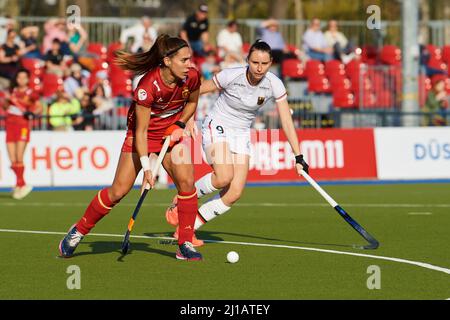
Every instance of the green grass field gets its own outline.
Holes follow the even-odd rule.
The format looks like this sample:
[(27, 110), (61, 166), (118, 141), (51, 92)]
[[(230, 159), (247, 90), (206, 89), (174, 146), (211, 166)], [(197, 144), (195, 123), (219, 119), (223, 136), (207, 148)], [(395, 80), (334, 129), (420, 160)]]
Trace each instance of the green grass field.
[[(378, 250), (357, 250), (352, 245), (366, 243), (310, 186), (247, 188), (242, 199), (231, 211), (211, 222), (198, 232), (199, 239), (212, 240), (199, 250), (205, 256), (202, 262), (177, 261), (174, 256), (176, 246), (158, 237), (171, 237), (174, 229), (165, 222), (164, 211), (174, 195), (175, 190), (155, 190), (149, 194), (135, 224), (131, 243), (131, 253), (119, 260), (122, 237), (138, 197), (138, 192), (134, 190), (84, 239), (71, 259), (58, 258), (58, 244), (69, 227), (80, 218), (95, 191), (59, 191), (35, 192), (20, 202), (12, 200), (7, 193), (0, 193), (0, 251), (0, 299), (440, 299), (450, 299), (450, 191), (448, 184), (411, 184), (407, 185), (372, 185), (326, 186), (325, 190), (345, 208), (347, 212), (381, 242)], [(68, 290), (66, 283), (71, 274), (67, 273), (67, 267), (77, 265), (81, 271), (81, 290)], [(368, 289), (367, 280), (373, 275), (367, 271), (370, 266), (379, 266), (381, 289)], [(240, 261), (234, 265), (226, 262), (226, 253), (232, 250), (239, 252)]]

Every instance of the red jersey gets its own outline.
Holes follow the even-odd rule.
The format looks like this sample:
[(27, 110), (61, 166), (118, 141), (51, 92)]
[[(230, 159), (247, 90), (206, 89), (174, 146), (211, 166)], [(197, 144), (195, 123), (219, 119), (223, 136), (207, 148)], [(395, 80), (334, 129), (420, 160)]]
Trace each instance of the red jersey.
[(39, 100), (39, 94), (32, 89), (28, 88), (22, 91), (15, 87), (10, 95), (9, 102), (9, 106), (6, 111), (8, 118), (16, 122), (29, 123), (23, 116), (24, 113), (28, 111), (33, 112), (35, 109), (36, 102)]
[(168, 127), (168, 118), (179, 114), (184, 108), (188, 100), (191, 93), (199, 89), (201, 83), (199, 71), (191, 67), (185, 79), (181, 80), (174, 88), (169, 88), (163, 81), (161, 77), (160, 67), (157, 67), (143, 76), (139, 82), (134, 92), (133, 102), (128, 112), (128, 118), (127, 122), (128, 130), (134, 132), (136, 127), (136, 114), (135, 112), (136, 104), (146, 107), (151, 108), (151, 116), (148, 128), (149, 132), (161, 130)]

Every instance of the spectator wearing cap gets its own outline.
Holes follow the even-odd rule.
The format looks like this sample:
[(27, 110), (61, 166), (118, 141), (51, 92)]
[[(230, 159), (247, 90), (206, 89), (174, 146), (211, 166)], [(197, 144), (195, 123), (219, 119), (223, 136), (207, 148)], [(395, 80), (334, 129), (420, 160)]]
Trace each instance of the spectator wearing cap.
[(225, 60), (226, 56), (231, 56), (232, 59), (236, 61), (243, 61), (243, 53), (242, 49), (243, 45), (242, 37), (238, 31), (238, 25), (236, 20), (232, 20), (228, 22), (227, 27), (221, 30), (218, 34), (217, 38), (218, 54), (220, 58)]
[(209, 43), (209, 32), (208, 34), (209, 23), (207, 15), (208, 15), (208, 9), (207, 5), (203, 4), (198, 7), (195, 13), (187, 18), (183, 25), (180, 35), (181, 38), (188, 42), (195, 55), (200, 56), (205, 56), (210, 46)]
[(447, 79), (446, 75), (438, 74), (431, 77), (432, 88), (428, 94), (423, 111), (427, 113), (432, 113), (432, 114), (424, 116), (421, 123), (425, 126), (446, 126), (448, 123), (446, 117), (446, 111), (448, 110), (449, 102), (449, 98), (447, 94), (445, 86), (445, 82)]
[(321, 30), (321, 23), (319, 19), (315, 18), (311, 21), (310, 26), (303, 36), (303, 46), (304, 50), (308, 56), (312, 59), (316, 60), (327, 61), (332, 59), (333, 48), (329, 46), (324, 35)]
[(140, 23), (133, 26), (129, 28), (122, 30), (120, 37), (120, 41), (125, 48), (130, 38), (132, 39), (132, 44), (129, 49), (132, 53), (136, 53), (140, 49), (144, 47), (144, 41), (146, 41), (146, 46), (151, 47), (155, 41), (157, 37), (157, 30), (153, 25), (152, 21), (149, 17), (145, 16), (141, 18)]
[(6, 42), (0, 48), (0, 77), (10, 80), (14, 79), (17, 72), (20, 68), (20, 59), (22, 55), (22, 52), (19, 46), (15, 44), (15, 40), (17, 33), (13, 30), (9, 30)]

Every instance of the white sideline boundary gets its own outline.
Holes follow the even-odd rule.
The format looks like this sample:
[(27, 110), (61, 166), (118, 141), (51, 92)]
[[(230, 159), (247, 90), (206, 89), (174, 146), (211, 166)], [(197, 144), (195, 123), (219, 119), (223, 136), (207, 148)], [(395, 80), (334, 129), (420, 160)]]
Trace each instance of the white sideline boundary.
[[(245, 242), (224, 241), (208, 240), (203, 240), (208, 243), (228, 244), (248, 246), (279, 248), (300, 250), (318, 252), (334, 254), (345, 255), (368, 258), (389, 261), (412, 265), (423, 268), (445, 273), (450, 275), (450, 269), (433, 265), (426, 263), (392, 257), (381, 256), (348, 252), (324, 249), (305, 247), (283, 245)], [(44, 235), (66, 235), (66, 232), (39, 231), (27, 230), (0, 229), (0, 232), (7, 233), (37, 234)], [(130, 238), (141, 239), (150, 239), (171, 240), (174, 238), (168, 237), (155, 237), (147, 236), (131, 235)], [(123, 235), (115, 234), (110, 234), (90, 233), (88, 237), (92, 236), (107, 237), (116, 237), (123, 238)]]
[[(450, 203), (436, 204), (399, 203), (360, 203), (358, 204), (354, 203), (350, 204), (342, 203), (341, 206), (345, 208), (349, 207), (362, 208), (366, 207), (369, 208), (450, 208)], [(29, 206), (44, 207), (65, 207), (69, 206), (86, 207), (88, 202), (34, 202), (5, 201), (7, 202), (0, 202), (0, 206), (11, 207)], [(266, 202), (256, 203), (243, 203), (234, 204), (235, 207), (329, 207), (329, 204), (321, 202), (319, 203), (270, 203)], [(167, 207), (171, 204), (169, 201), (163, 203), (150, 201), (149, 203), (143, 203), (142, 207), (150, 207), (154, 206), (161, 207)], [(136, 202), (122, 202), (117, 206), (136, 207)]]

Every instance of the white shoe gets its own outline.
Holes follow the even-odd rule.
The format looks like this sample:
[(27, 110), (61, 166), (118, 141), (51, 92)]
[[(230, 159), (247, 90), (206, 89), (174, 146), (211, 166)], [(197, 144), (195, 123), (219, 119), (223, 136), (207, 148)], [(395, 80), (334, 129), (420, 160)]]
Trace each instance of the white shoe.
[(17, 197), (14, 199), (20, 200), (24, 198), (32, 191), (33, 187), (28, 185), (26, 185), (20, 188), (19, 189), (18, 194), (17, 192)]
[(15, 187), (13, 188), (12, 197), (14, 199), (18, 199), (18, 195), (20, 190), (20, 187)]

